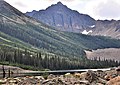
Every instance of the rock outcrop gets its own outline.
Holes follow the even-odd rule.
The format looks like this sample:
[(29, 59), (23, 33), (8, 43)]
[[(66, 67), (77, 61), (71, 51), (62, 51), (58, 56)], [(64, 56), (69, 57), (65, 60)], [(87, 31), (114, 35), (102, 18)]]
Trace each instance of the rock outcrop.
[(36, 11), (34, 10), (31, 12), (27, 12), (26, 15), (30, 16), (40, 21), (42, 21), (42, 22), (54, 27), (58, 30), (63, 31), (73, 32), (78, 33), (94, 35), (108, 36), (114, 38), (120, 39), (120, 20), (96, 20), (91, 17), (90, 16), (86, 14), (82, 14), (74, 10), (69, 9), (66, 5), (64, 5), (60, 2), (57, 3), (57, 4), (49, 6), (47, 9), (43, 10)]
[(64, 5), (60, 2), (56, 3), (58, 4), (52, 5), (45, 10), (41, 10), (37, 11), (33, 10), (32, 12), (27, 12), (26, 15), (30, 16), (49, 25), (57, 28), (57, 30), (72, 32), (76, 32), (78, 33), (82, 32), (83, 29), (90, 28), (95, 24), (95, 20), (88, 15), (84, 14), (82, 14), (74, 10), (69, 9), (66, 5)]

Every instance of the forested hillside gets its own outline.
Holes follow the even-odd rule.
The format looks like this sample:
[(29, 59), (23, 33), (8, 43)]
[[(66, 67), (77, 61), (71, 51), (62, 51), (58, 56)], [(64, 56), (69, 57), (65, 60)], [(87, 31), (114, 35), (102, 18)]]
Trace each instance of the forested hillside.
[(67, 69), (65, 70), (71, 69), (75, 69), (92, 68), (104, 68), (116, 66), (119, 66), (120, 64), (119, 62), (113, 60), (109, 60), (103, 59), (105, 60), (99, 60), (101, 59), (97, 60), (95, 57), (93, 60), (89, 60), (86, 58), (70, 57), (71, 58), (55, 55), (48, 53), (41, 52), (37, 52), (25, 49), (24, 50), (20, 50), (20, 48), (13, 49), (13, 48), (6, 46), (0, 46), (0, 64), (11, 65), (18, 66), (25, 69), (36, 70), (43, 70), (47, 69), (52, 70), (60, 70), (65, 69), (63, 70)]
[[(23, 42), (35, 47), (36, 48), (44, 50), (49, 52), (52, 53), (59, 55), (68, 57), (73, 56), (80, 57), (85, 55), (83, 50), (88, 49), (88, 50), (104, 48), (108, 48), (112, 47), (115, 48), (120, 47), (120, 40), (110, 39), (105, 37), (93, 36), (88, 36), (80, 34), (64, 32), (60, 32), (53, 30), (45, 28), (43, 28), (40, 26), (35, 25), (31, 23), (27, 22), (25, 25), (21, 24), (14, 23), (17, 25), (6, 23), (0, 24), (0, 31), (9, 36), (12, 36), (8, 38), (12, 41), (15, 41), (10, 38), (12, 37), (16, 38)], [(1, 37), (6, 39), (6, 37), (5, 36), (1, 36)]]
[[(55, 62), (59, 62), (56, 60), (60, 60), (60, 65), (64, 62), (66, 62), (63, 64), (69, 65), (68, 67), (71, 68), (78, 68), (79, 66), (84, 67), (85, 64), (83, 63), (81, 65), (81, 61), (84, 62), (84, 60), (87, 61), (86, 58), (86, 56), (84, 50), (88, 50), (104, 48), (111, 48), (109, 47), (115, 48), (119, 48), (120, 46), (120, 40), (113, 39), (105, 37), (97, 36), (90, 36), (84, 35), (77, 33), (62, 32), (58, 31), (55, 30), (51, 27), (36, 20), (25, 15), (4, 1), (0, 1), (0, 47), (0, 56), (1, 62), (7, 61), (11, 63), (15, 63), (27, 65), (31, 65), (35, 67), (44, 68), (49, 68), (54, 69), (55, 66), (54, 65)], [(62, 68), (60, 69), (66, 68), (67, 70), (67, 67), (64, 67), (62, 66), (56, 66), (56, 70), (57, 69), (59, 69), (58, 67)], [(42, 63), (41, 60), (42, 60), (40, 56), (43, 56), (41, 57), (46, 60), (43, 61), (48, 64), (46, 64)], [(51, 55), (53, 56), (50, 61), (49, 60), (50, 56), (47, 55)], [(51, 64), (48, 62), (54, 62), (53, 65), (49, 65)], [(37, 55), (39, 54), (44, 54), (42, 55)], [(42, 65), (46, 65), (47, 66), (42, 66)], [(45, 57), (46, 55), (48, 58)], [(75, 58), (75, 63), (74, 61)], [(49, 67), (52, 66), (54, 67)]]

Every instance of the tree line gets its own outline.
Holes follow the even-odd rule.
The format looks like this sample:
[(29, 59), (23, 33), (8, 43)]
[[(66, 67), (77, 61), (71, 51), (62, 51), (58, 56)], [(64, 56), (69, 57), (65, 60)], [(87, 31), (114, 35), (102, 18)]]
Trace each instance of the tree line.
[(58, 70), (67, 69), (67, 70), (71, 69), (75, 69), (92, 68), (101, 68), (108, 67), (119, 66), (120, 64), (120, 62), (113, 60), (106, 60), (108, 59), (101, 60), (100, 58), (98, 59), (94, 58), (93, 60), (90, 60), (86, 58), (76, 57), (64, 57), (56, 55), (52, 55), (47, 53), (35, 52), (34, 53), (26, 49), (22, 50), (21, 51), (18, 47), (18, 49), (13, 49), (5, 47), (1, 47), (0, 50), (0, 62), (9, 62), (9, 64), (11, 63), (24, 65), (31, 66), (36, 69), (33, 70), (47, 69), (54, 70)]

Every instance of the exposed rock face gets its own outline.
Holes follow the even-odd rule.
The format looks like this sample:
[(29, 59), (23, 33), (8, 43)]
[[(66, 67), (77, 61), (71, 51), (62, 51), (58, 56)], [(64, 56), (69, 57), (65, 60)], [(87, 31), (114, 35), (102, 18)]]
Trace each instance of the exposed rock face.
[(80, 13), (74, 10), (69, 9), (68, 7), (64, 5), (60, 2), (56, 3), (58, 4), (52, 5), (45, 10), (41, 10), (37, 11), (33, 10), (32, 12), (27, 12), (26, 15), (30, 16), (51, 26), (56, 27), (57, 30), (64, 31), (79, 33), (85, 34), (96, 35), (108, 36), (114, 38), (120, 39), (120, 21), (112, 20), (108, 21), (110, 20), (95, 20), (88, 15), (84, 14), (80, 14)]
[(107, 48), (105, 49), (100, 49), (89, 51), (85, 51), (86, 53), (86, 55), (88, 59), (92, 59), (96, 58), (99, 59), (100, 58), (102, 60), (106, 59), (111, 60), (109, 59), (113, 60), (120, 61), (120, 57), (117, 56), (120, 56), (120, 49), (118, 48)]
[(119, 21), (114, 20), (108, 21), (110, 20), (99, 20), (97, 21), (96, 22), (95, 26), (92, 30), (92, 33), (89, 34), (94, 35), (98, 35), (107, 36), (115, 38), (120, 39), (120, 21), (118, 20)]
[(88, 15), (85, 14), (81, 14), (74, 10), (69, 9), (68, 7), (64, 5), (60, 2), (58, 2), (58, 3), (49, 7), (45, 10), (35, 11), (35, 10), (31, 12), (28, 12), (25, 14), (35, 18), (36, 19), (41, 21), (47, 24), (52, 26), (57, 27), (58, 30), (65, 31), (74, 32), (78, 32), (76, 33), (82, 32), (82, 30), (86, 28), (90, 28), (91, 25), (92, 27), (95, 23), (95, 20)]

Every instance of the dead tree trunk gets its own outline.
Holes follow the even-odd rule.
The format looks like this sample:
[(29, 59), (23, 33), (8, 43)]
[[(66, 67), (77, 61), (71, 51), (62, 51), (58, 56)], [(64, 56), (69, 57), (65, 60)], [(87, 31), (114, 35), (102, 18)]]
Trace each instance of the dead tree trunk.
[(3, 78), (5, 78), (5, 73), (6, 75), (4, 65), (2, 66), (3, 74)]

